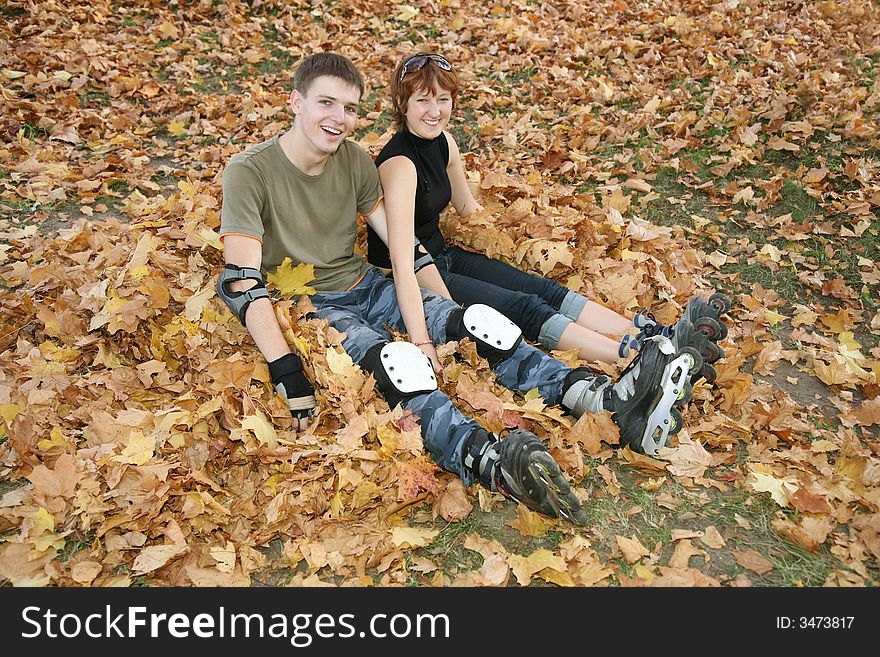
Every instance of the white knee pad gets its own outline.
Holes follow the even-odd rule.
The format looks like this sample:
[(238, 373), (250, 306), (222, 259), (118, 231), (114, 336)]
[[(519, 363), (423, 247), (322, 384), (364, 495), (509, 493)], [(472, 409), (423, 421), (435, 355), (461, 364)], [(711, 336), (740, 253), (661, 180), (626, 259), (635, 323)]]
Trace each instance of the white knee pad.
[[(417, 394), (435, 391), (438, 387), (436, 377), (430, 360), (422, 350), (408, 342), (395, 341), (385, 344), (380, 351), (379, 356), (380, 366), (375, 373), (377, 377), (384, 380), (379, 381), (380, 385), (395, 397), (407, 398)], [(388, 390), (389, 386), (394, 391)]]
[(478, 346), (482, 346), (494, 354), (506, 357), (512, 354), (521, 341), (522, 333), (519, 327), (498, 311), (491, 307), (484, 304), (474, 304), (465, 309), (462, 318), (462, 327), (466, 334), (477, 342)]

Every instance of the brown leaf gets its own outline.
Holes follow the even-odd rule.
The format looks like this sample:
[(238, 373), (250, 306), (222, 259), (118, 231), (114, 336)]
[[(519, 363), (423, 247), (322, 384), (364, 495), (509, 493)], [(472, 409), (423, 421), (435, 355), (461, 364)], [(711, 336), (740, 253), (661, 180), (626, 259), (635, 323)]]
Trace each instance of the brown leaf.
[(466, 490), (461, 480), (457, 478), (452, 480), (446, 488), (440, 495), (434, 506), (434, 512), (448, 522), (453, 522), (467, 517), (471, 512), (473, 507), (468, 498)]
[(602, 450), (601, 441), (612, 445), (619, 444), (619, 429), (612, 419), (609, 413), (584, 413), (577, 421), (569, 432), (570, 439), (582, 445), (587, 453), (594, 456)]
[(624, 556), (628, 563), (633, 564), (637, 562), (642, 558), (648, 556), (650, 553), (640, 542), (637, 537), (627, 538), (620, 536), (615, 536), (616, 541)]
[(549, 526), (545, 516), (530, 510), (523, 504), (517, 505), (517, 516), (515, 520), (509, 523), (509, 526), (515, 529), (525, 536), (535, 537), (539, 538), (545, 535)]
[(830, 513), (832, 509), (825, 496), (819, 492), (811, 490), (804, 484), (794, 492), (788, 492), (788, 500), (797, 510), (803, 513)]
[(876, 397), (872, 400), (863, 402), (861, 406), (851, 414), (864, 426), (868, 426), (880, 424), (880, 397)]
[(156, 545), (147, 547), (142, 550), (135, 559), (132, 565), (132, 572), (136, 575), (140, 575), (152, 572), (164, 566), (172, 560), (188, 551), (186, 544), (167, 544), (163, 545)]
[(715, 526), (708, 526), (705, 530), (704, 535), (698, 538), (701, 542), (708, 547), (715, 549), (719, 549), (727, 545)]
[(745, 551), (733, 550), (732, 553), (739, 565), (760, 575), (767, 573), (774, 568), (773, 564), (767, 559), (753, 550)]
[(78, 484), (83, 477), (83, 473), (77, 471), (74, 457), (68, 454), (63, 454), (55, 461), (55, 467), (51, 470), (41, 464), (36, 466), (27, 478), (34, 484), (35, 495), (47, 497), (59, 497), (70, 498), (74, 496)]
[(50, 583), (50, 579), (44, 568), (48, 562), (53, 559), (54, 554), (48, 553), (44, 556), (31, 559), (30, 553), (32, 548), (29, 544), (9, 542), (0, 545), (0, 579), (7, 580), (14, 586), (36, 587), (46, 586)]
[(425, 490), (436, 496), (439, 492), (439, 483), (434, 474), (440, 470), (438, 466), (426, 456), (420, 456), (408, 462), (395, 462), (398, 481), (398, 501), (410, 500), (417, 496), (420, 490)]
[(690, 559), (694, 556), (705, 555), (703, 551), (693, 546), (690, 540), (686, 539), (677, 542), (675, 549), (669, 560), (668, 564), (671, 568), (675, 568), (679, 569), (688, 568)]
[(691, 440), (682, 433), (679, 438), (679, 446), (674, 448), (664, 447), (659, 450), (660, 457), (669, 461), (667, 468), (673, 475), (677, 476), (697, 478), (705, 476), (705, 470), (712, 465), (712, 457), (699, 442)]

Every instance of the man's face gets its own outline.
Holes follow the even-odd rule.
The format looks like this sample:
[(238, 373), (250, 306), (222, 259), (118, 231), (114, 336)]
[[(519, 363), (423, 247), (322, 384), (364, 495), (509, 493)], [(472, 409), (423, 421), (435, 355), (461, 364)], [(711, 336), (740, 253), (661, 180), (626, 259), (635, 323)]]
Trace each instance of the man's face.
[(305, 96), (294, 90), (290, 96), (291, 108), (296, 117), (296, 127), (314, 148), (320, 153), (328, 155), (335, 153), (339, 146), (355, 127), (360, 94), (358, 89), (339, 78), (330, 76), (322, 76), (313, 80)]

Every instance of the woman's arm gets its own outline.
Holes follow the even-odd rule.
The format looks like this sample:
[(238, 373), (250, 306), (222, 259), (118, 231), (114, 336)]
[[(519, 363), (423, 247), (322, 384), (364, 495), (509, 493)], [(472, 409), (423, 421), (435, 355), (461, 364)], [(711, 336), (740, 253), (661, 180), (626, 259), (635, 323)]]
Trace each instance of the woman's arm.
[[(416, 278), (420, 287), (427, 290), (446, 297), (452, 299), (451, 294), (445, 284), (436, 266), (432, 262), (415, 272)], [(365, 217), (366, 222), (379, 237), (385, 245), (389, 247), (388, 230), (385, 210), (381, 213), (375, 213)], [(428, 253), (423, 245), (419, 244), (415, 247), (422, 254)], [(415, 251), (412, 256), (415, 258)]]
[(451, 201), (459, 216), (465, 217), (484, 208), (477, 202), (470, 190), (459, 149), (454, 139), (448, 132), (444, 132), (449, 148), (449, 160), (446, 170), (450, 181), (452, 192)]
[(398, 302), (410, 341), (418, 345), (430, 358), (435, 369), (439, 371), (440, 365), (427, 328), (420, 288), (414, 272), (414, 215), (417, 174), (414, 164), (402, 155), (386, 160), (378, 169), (384, 193), (384, 209), (380, 203), (377, 212), (384, 212), (387, 229), (389, 250)]

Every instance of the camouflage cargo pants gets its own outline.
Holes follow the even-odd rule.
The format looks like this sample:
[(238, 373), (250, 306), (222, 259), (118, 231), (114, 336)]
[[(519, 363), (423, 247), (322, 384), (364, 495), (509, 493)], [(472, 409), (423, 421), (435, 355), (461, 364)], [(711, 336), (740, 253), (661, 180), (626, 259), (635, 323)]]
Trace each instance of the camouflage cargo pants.
[[(360, 363), (370, 348), (390, 341), (392, 337), (383, 326), (388, 325), (399, 331), (406, 331), (398, 305), (393, 282), (377, 269), (371, 268), (357, 285), (345, 292), (317, 294), (311, 298), (318, 315), (336, 329), (347, 334), (343, 346), (354, 362)], [(444, 392), (435, 391), (408, 399), (402, 405), (419, 417), (425, 447), (439, 466), (460, 476), (466, 485), (470, 485), (474, 478), (462, 465), (463, 439), (479, 425), (474, 420), (463, 415)], [(522, 341), (513, 354), (497, 363), (492, 369), (499, 383), (522, 394), (536, 387), (549, 405), (561, 401), (564, 378), (571, 370), (558, 361)], [(422, 294), (429, 335), (437, 345), (448, 341), (447, 326), (449, 314), (459, 306), (449, 299), (423, 290)]]

